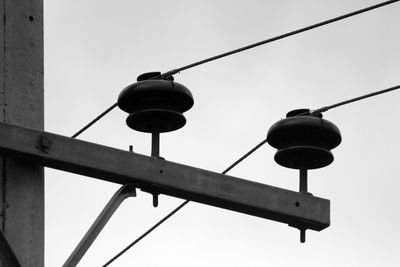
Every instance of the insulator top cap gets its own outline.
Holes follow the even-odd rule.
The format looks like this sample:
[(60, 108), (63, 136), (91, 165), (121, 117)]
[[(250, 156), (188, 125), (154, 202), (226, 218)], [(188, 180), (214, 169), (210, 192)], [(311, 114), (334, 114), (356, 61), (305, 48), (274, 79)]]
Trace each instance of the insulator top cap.
[(338, 146), (341, 142), (341, 135), (337, 126), (328, 120), (322, 118), (322, 115), (313, 116), (307, 115), (295, 115), (311, 111), (308, 109), (300, 109), (292, 111), (287, 114), (287, 118), (281, 120), (272, 125), (267, 134), (267, 140), (270, 145), (278, 149), (290, 145), (316, 145), (328, 149), (332, 149)]
[(137, 77), (138, 82), (132, 84), (123, 89), (118, 98), (118, 107), (125, 112), (132, 113), (139, 110), (148, 109), (152, 109), (167, 108), (181, 113), (190, 109), (194, 103), (192, 94), (185, 86), (179, 83), (175, 82), (171, 78), (167, 80), (159, 78), (151, 79), (153, 77), (159, 76), (161, 72), (153, 72), (149, 73), (145, 73)]

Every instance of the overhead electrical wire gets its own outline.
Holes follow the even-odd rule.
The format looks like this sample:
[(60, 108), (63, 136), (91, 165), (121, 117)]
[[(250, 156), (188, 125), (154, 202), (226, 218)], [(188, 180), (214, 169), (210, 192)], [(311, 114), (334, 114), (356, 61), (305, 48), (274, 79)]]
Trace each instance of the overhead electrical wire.
[(115, 103), (102, 113), (89, 123), (86, 125), (81, 129), (73, 135), (72, 134), (71, 138), (75, 138), (85, 131), (86, 130), (103, 117), (117, 106), (117, 103)]
[[(118, 258), (133, 246), (159, 226), (187, 204), (191, 201), (187, 200), (185, 200), (185, 201), (159, 221), (143, 234), (125, 248), (115, 256), (102, 266), (104, 267), (108, 266), (110, 264)], [(233, 163), (227, 168), (222, 172), (222, 174), (226, 174), (228, 172), (253, 153), (267, 142), (267, 139), (265, 139), (262, 141), (245, 154), (240, 158)]]
[[(164, 77), (168, 77), (178, 73), (182, 71), (225, 57), (247, 50), (269, 43), (282, 39), (304, 32), (335, 22), (357, 15), (398, 2), (400, 1), (400, 0), (390, 0), (358, 10), (327, 20), (308, 26), (280, 35), (258, 42), (236, 49), (202, 60), (196, 62), (179, 68), (168, 71), (158, 76), (151, 78), (154, 79)], [(115, 103), (76, 133), (71, 137), (75, 138), (86, 130), (111, 111), (118, 105)]]
[(255, 43), (233, 50), (199, 61), (182, 67), (177, 69), (172, 70), (161, 75), (162, 76), (169, 76), (194, 67), (228, 56), (266, 44), (272, 42), (291, 36), (314, 29), (328, 24), (348, 18), (357, 15), (391, 4), (400, 1), (400, 0), (390, 0), (355, 11), (346, 14), (330, 19), (296, 30), (274, 37)]
[(340, 102), (329, 106), (326, 106), (312, 111), (308, 114), (312, 115), (328, 111), (328, 110), (341, 106), (345, 105), (362, 100), (368, 98), (382, 94), (396, 90), (400, 89), (400, 85), (396, 85), (398, 86), (395, 86), (377, 91), (367, 94), (357, 97)]

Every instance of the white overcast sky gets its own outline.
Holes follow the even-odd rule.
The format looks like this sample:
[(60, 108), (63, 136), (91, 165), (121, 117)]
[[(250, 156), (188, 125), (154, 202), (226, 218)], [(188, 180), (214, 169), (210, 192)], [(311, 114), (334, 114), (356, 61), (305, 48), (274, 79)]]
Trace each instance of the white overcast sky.
[[(328, 111), (324, 117), (338, 125), (344, 141), (333, 152), (335, 160), (331, 166), (309, 172), (309, 189), (314, 195), (331, 200), (331, 226), (321, 232), (307, 231), (307, 243), (300, 244), (298, 231), (284, 224), (195, 203), (191, 203), (117, 260), (111, 266), (392, 266), (400, 265), (400, 165), (398, 159), (400, 144), (399, 104), (400, 92), (394, 92)], [(122, 89), (135, 81), (139, 74), (150, 71), (166, 71), (205, 58), (377, 3), (378, 0), (359, 0), (213, 1), (53, 0), (44, 1), (45, 57), (45, 130), (69, 136), (114, 103)], [(175, 80), (187, 86), (194, 94), (195, 106), (186, 113), (187, 125), (181, 130), (161, 135), (161, 155), (168, 160), (220, 172), (265, 137), (270, 126), (291, 110), (304, 107), (314, 109), (360, 95), (400, 84), (400, 3), (377, 10), (188, 70), (175, 76)], [(59, 171), (46, 169), (46, 266), (61, 266), (115, 191), (119, 185)], [(124, 202), (78, 266), (100, 266), (183, 201), (161, 195), (159, 208), (153, 208), (150, 194), (138, 191), (138, 196)], [(133, 145), (135, 152), (148, 155), (150, 151), (150, 135), (131, 131), (125, 124), (126, 113), (116, 109), (82, 135), (80, 139), (122, 149)], [(293, 190), (298, 190), (298, 172), (278, 166), (273, 159), (275, 149), (266, 145), (228, 174), (235, 176)]]

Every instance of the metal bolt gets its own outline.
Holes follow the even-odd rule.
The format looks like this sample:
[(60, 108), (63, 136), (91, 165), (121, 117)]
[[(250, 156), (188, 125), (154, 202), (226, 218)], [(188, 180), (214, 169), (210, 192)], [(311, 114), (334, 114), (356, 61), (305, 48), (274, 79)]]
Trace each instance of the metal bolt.
[(306, 229), (300, 229), (300, 241), (301, 243), (305, 243), (306, 239)]
[(39, 141), (37, 146), (35, 147), (37, 148), (43, 152), (47, 153), (48, 151), (51, 147), (51, 141), (45, 137), (43, 136), (42, 136)]
[(50, 140), (46, 139), (48, 138), (42, 137), (41, 142), (40, 144), (42, 148), (46, 149), (50, 148), (51, 144)]
[(158, 207), (158, 194), (154, 193), (153, 194), (153, 207)]

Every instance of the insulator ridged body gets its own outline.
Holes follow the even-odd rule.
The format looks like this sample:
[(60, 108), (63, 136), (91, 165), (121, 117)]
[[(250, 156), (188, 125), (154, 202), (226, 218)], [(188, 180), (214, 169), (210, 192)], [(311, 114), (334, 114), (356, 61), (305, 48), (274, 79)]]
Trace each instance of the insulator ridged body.
[(278, 149), (275, 155), (275, 161), (279, 164), (285, 167), (297, 169), (314, 169), (327, 166), (333, 162), (333, 154), (329, 151), (339, 145), (341, 141), (341, 135), (339, 129), (331, 122), (322, 118), (322, 116), (298, 115), (306, 113), (308, 110), (303, 109), (293, 111), (288, 113), (288, 117), (277, 122), (271, 127), (267, 135), (267, 140), (270, 145)]
[(143, 74), (138, 77), (138, 82), (130, 85), (121, 92), (118, 98), (118, 106), (124, 111), (130, 114), (126, 121), (128, 126), (135, 130), (143, 132), (167, 132), (179, 129), (185, 125), (186, 120), (182, 113), (190, 109), (193, 105), (193, 97), (191, 93), (186, 87), (181, 84), (170, 80), (160, 79), (140, 80), (143, 78), (149, 78), (157, 76), (158, 73), (152, 73), (148, 74)]

